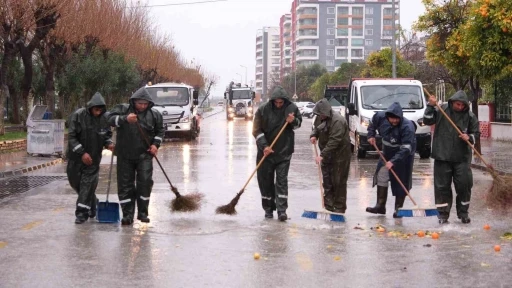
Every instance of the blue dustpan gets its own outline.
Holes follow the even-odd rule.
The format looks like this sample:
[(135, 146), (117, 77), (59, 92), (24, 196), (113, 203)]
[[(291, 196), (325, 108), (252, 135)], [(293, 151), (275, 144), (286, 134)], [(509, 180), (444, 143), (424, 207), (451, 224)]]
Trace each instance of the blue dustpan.
[(119, 203), (113, 202), (108, 202), (109, 195), (113, 163), (114, 153), (112, 152), (110, 168), (109, 175), (107, 190), (106, 201), (104, 202), (98, 202), (97, 211), (97, 215), (96, 219), (101, 223), (116, 223), (120, 222), (120, 212), (119, 214), (120, 207)]

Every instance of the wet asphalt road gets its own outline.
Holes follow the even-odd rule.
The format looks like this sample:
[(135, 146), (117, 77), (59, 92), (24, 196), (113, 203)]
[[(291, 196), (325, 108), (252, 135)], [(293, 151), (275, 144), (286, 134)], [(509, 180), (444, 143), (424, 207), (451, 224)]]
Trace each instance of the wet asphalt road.
[[(205, 197), (201, 212), (186, 214), (170, 213), (169, 204), (173, 197), (159, 167), (155, 164), (154, 178), (155, 182), (150, 204), (150, 225), (137, 222), (131, 227), (90, 222), (80, 225), (73, 224), (76, 197), (66, 181), (58, 181), (0, 201), (0, 287), (291, 287), (509, 287), (512, 279), (512, 246), (509, 240), (499, 239), (506, 232), (512, 232), (509, 215), (498, 215), (487, 209), (483, 202), (484, 194), (493, 179), (477, 170), (473, 170), (475, 183), (470, 211), (472, 223), (468, 225), (460, 224), (453, 209), (449, 225), (439, 226), (436, 217), (392, 219), (394, 198), (389, 197), (386, 216), (375, 216), (365, 212), (366, 207), (375, 203), (376, 194), (370, 183), (377, 159), (374, 155), (364, 160), (353, 159), (349, 179), (347, 223), (336, 223), (301, 218), (304, 209), (318, 209), (320, 205), (319, 182), (308, 138), (311, 120), (305, 119), (302, 128), (296, 131), (296, 147), (289, 176), (289, 221), (264, 220), (256, 178), (252, 180), (237, 206), (238, 216), (214, 215), (215, 207), (228, 203), (243, 185), (255, 166), (255, 142), (251, 135), (252, 123), (239, 120), (227, 123), (222, 113), (203, 120), (201, 136), (194, 142), (176, 141), (167, 142), (159, 151), (159, 157), (175, 186), (183, 193), (201, 192)], [(434, 204), (431, 160), (416, 160), (412, 194), (421, 205)], [(38, 170), (29, 175), (64, 175), (65, 165)], [(98, 193), (100, 200), (104, 200), (109, 166), (103, 165)], [(439, 240), (414, 235), (418, 230), (440, 232)], [(385, 226), (386, 232), (378, 232), (371, 228), (380, 225)], [(252, 259), (255, 251), (262, 256), (259, 260)], [(493, 247), (501, 244), (501, 252), (494, 252)], [(487, 222), (492, 228), (487, 231), (482, 228)], [(103, 161), (107, 165), (110, 159), (106, 154)], [(413, 204), (407, 199), (406, 208)], [(111, 199), (117, 201), (115, 192)]]

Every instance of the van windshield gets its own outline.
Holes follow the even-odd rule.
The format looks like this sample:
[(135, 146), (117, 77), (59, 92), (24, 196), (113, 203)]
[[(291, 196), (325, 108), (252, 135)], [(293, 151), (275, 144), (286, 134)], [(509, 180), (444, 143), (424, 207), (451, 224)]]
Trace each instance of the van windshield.
[(251, 94), (249, 90), (233, 90), (233, 99), (251, 99)]
[(184, 106), (188, 105), (189, 101), (189, 93), (187, 88), (183, 87), (148, 87), (147, 90), (149, 93), (156, 106)]
[(364, 109), (381, 110), (387, 109), (392, 103), (397, 102), (400, 104), (403, 109), (413, 109), (418, 110), (424, 108), (420, 87), (409, 85), (376, 85), (372, 86), (361, 86), (361, 92), (362, 106)]

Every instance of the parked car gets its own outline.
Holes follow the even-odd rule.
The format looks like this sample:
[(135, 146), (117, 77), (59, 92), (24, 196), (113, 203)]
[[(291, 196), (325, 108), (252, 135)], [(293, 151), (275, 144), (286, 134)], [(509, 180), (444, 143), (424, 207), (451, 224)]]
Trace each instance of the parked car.
[(315, 106), (315, 104), (313, 103), (309, 104), (308, 104), (303, 107), (303, 111), (302, 114), (303, 116), (308, 118), (312, 118), (314, 114), (313, 113), (313, 109)]
[(219, 101), (217, 105), (218, 106), (224, 106), (224, 102), (223, 101)]

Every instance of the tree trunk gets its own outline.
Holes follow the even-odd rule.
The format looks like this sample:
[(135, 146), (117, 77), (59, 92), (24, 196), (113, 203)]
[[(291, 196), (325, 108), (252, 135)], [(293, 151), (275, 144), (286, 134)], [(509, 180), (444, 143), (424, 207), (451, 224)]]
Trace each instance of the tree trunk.
[[(478, 102), (481, 97), (482, 90), (481, 88), (479, 79), (476, 77), (471, 77), (469, 82), (474, 98), (472, 102), (471, 101), (473, 115), (474, 113), (477, 118), (478, 118)], [(476, 149), (480, 154), (481, 152), (481, 146), (480, 137), (477, 137), (474, 145)]]
[(13, 114), (12, 120), (13, 118), (12, 123), (15, 124), (20, 124), (21, 122), (20, 116), (19, 101), (17, 93), (15, 89), (12, 85), (8, 85), (9, 93), (10, 93), (10, 97), (9, 99), (12, 105), (12, 116)]
[[(9, 65), (14, 56), (16, 51), (16, 47), (7, 39), (2, 39), (4, 40), (3, 55), (2, 62), (0, 68), (0, 135), (5, 135), (4, 120), (3, 116), (4, 112), (4, 104), (8, 96), (9, 98), (9, 90), (7, 84), (7, 74)], [(4, 26), (4, 30), (8, 27)]]

